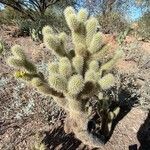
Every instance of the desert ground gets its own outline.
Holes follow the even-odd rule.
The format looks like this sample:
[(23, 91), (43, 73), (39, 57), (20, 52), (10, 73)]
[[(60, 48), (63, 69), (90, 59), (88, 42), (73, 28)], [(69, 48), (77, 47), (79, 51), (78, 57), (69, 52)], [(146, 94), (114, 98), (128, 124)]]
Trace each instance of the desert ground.
[[(15, 44), (19, 44), (22, 46), (26, 53), (44, 74), (48, 74), (46, 68), (48, 62), (54, 60), (55, 58), (50, 52), (43, 44), (32, 41), (30, 37), (13, 37), (12, 34), (16, 29), (13, 27), (9, 27), (3, 26), (0, 30), (0, 38), (5, 41), (6, 47), (4, 51), (0, 57), (0, 150), (30, 150), (35, 144), (44, 143), (48, 149), (53, 150), (96, 150), (96, 148), (89, 147), (83, 144), (71, 134), (66, 134), (63, 129), (64, 121), (66, 114), (61, 108), (56, 105), (52, 98), (47, 97), (40, 94), (33, 88), (27, 85), (23, 82), (14, 78), (13, 75), (13, 68), (12, 68), (6, 64), (6, 58), (11, 55), (10, 47)], [(150, 150), (150, 136), (148, 136), (148, 132), (150, 135), (150, 118), (147, 110), (142, 108), (142, 106), (138, 104), (134, 104), (134, 105), (120, 121), (118, 122), (110, 139), (106, 144), (98, 150), (134, 150), (138, 149), (145, 150)], [(138, 62), (131, 58), (136, 58), (137, 54), (143, 53), (143, 55), (150, 56), (150, 42), (138, 41), (137, 45), (137, 39), (131, 37), (127, 37), (124, 44), (129, 46), (125, 48), (127, 52), (126, 59), (121, 59), (115, 67), (122, 73), (127, 75), (141, 73), (142, 70), (143, 77), (143, 81), (139, 80), (140, 84), (149, 80), (150, 66), (150, 62), (146, 64), (146, 69), (140, 70)], [(109, 35), (104, 35), (111, 47), (112, 45), (112, 52), (117, 46), (116, 42), (113, 36)], [(135, 53), (129, 53), (131, 45)], [(136, 47), (138, 44), (138, 50)]]

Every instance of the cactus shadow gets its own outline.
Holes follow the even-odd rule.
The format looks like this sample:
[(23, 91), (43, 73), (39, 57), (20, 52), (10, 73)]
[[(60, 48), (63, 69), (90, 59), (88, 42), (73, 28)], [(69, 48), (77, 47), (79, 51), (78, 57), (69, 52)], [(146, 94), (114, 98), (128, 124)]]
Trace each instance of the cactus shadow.
[[(122, 92), (121, 90), (118, 97), (119, 99), (119, 103), (114, 104), (116, 103), (113, 104), (115, 105), (111, 107), (115, 107), (118, 106), (120, 107), (120, 111), (117, 117), (113, 120), (112, 125), (112, 127), (110, 133), (108, 137), (106, 137), (106, 139), (105, 143), (107, 143), (110, 139), (116, 127), (119, 122), (120, 121), (131, 111), (134, 106), (135, 103), (137, 103), (137, 98), (136, 96), (131, 98), (131, 96), (129, 92), (127, 91), (122, 90)], [(130, 99), (127, 103), (126, 99)]]
[(63, 128), (63, 125), (59, 126), (58, 128), (56, 128), (52, 131), (45, 132), (46, 136), (44, 138), (42, 142), (45, 143), (45, 144), (48, 149), (49, 150), (57, 150), (55, 149), (64, 150), (76, 150), (79, 146), (81, 144), (81, 140), (80, 142), (79, 140), (75, 138), (73, 133), (69, 134), (66, 134)]
[(146, 119), (139, 129), (139, 131), (137, 133), (137, 138), (140, 144), (139, 150), (150, 150), (150, 110), (149, 112)]

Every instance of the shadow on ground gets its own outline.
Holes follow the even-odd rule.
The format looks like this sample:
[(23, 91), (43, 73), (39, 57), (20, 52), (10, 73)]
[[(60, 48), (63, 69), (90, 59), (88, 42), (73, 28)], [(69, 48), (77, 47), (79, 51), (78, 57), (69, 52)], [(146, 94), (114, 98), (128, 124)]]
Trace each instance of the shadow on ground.
[(140, 147), (139, 150), (150, 150), (150, 112), (149, 112), (145, 121), (141, 126), (137, 134), (137, 137), (140, 143)]
[(43, 142), (47, 145), (48, 149), (53, 150), (57, 149), (62, 150), (66, 149), (67, 150), (76, 150), (79, 146), (81, 143), (80, 141), (73, 137), (75, 136), (72, 134), (66, 134), (64, 130), (62, 124), (61, 126), (57, 128), (52, 131), (44, 133), (46, 134), (46, 135), (44, 139), (43, 138)]

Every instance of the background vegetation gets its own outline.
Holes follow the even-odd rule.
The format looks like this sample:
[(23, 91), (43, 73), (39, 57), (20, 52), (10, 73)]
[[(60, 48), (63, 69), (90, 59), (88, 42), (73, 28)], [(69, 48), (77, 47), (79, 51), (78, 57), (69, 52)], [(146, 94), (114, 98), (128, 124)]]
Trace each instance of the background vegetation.
[[(99, 20), (100, 26), (100, 30), (104, 33), (110, 34), (108, 33), (118, 34), (123, 31), (130, 27), (134, 30), (137, 34), (145, 39), (149, 39), (150, 32), (149, 28), (150, 8), (149, 9), (150, 4), (148, 0), (136, 0), (132, 1), (126, 0), (128, 1), (118, 0), (97, 0), (93, 1), (87, 0), (46, 0), (42, 1), (38, 0), (33, 1), (31, 0), (27, 1), (23, 0), (14, 1), (16, 0), (0, 0), (1, 7), (0, 14), (0, 23), (3, 24), (17, 25), (20, 33), (19, 35), (32, 35), (32, 29), (35, 29), (34, 33), (37, 37), (43, 26), (47, 25), (51, 25), (56, 31), (63, 30), (68, 31), (63, 15), (63, 11), (66, 6), (73, 6), (76, 10), (82, 7), (86, 7), (90, 13), (92, 15), (96, 16)], [(137, 11), (134, 17), (130, 14), (136, 9)], [(131, 26), (136, 23), (136, 26)], [(138, 16), (138, 18), (135, 17)]]

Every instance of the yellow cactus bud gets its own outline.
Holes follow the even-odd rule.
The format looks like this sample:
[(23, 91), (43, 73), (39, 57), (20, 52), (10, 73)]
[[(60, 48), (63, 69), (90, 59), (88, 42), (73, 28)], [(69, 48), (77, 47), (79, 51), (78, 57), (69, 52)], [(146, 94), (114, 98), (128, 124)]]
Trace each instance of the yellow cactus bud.
[(89, 69), (95, 71), (95, 72), (99, 71), (99, 62), (94, 60), (92, 61), (91, 61), (89, 65)]
[(27, 72), (23, 71), (16, 71), (14, 75), (16, 78), (20, 78), (27, 81), (31, 81), (32, 79), (35, 75), (36, 74), (31, 74)]
[(22, 59), (26, 59), (26, 57), (20, 45), (16, 45), (12, 47), (11, 50), (13, 55), (17, 58)]
[(86, 22), (86, 21), (88, 17), (88, 13), (86, 9), (82, 8), (81, 8), (78, 13), (77, 16), (78, 21), (82, 22)]
[(52, 74), (51, 76), (50, 74), (49, 81), (49, 82), (53, 89), (54, 88), (56, 91), (65, 92), (67, 88), (67, 79), (62, 76), (63, 75), (57, 74)]
[(16, 78), (19, 78), (23, 80), (30, 81), (36, 76), (36, 74), (32, 74), (24, 71), (16, 71), (14, 75)]
[(49, 26), (44, 26), (42, 30), (42, 34), (44, 35), (49, 34), (53, 34), (53, 29)]
[(100, 50), (102, 46), (102, 40), (101, 33), (99, 32), (94, 35), (89, 48), (89, 50), (88, 48), (89, 52), (93, 53), (92, 54)]
[(19, 78), (25, 75), (27, 73), (24, 71), (16, 71), (15, 73), (15, 77)]
[(81, 56), (75, 56), (72, 61), (73, 66), (78, 74), (82, 74), (84, 62), (84, 58)]
[(102, 89), (105, 90), (106, 90), (112, 87), (112, 85), (113, 87), (115, 83), (115, 79), (114, 76), (110, 73), (101, 78), (98, 82)]
[(80, 75), (74, 75), (69, 79), (68, 86), (68, 90), (69, 94), (73, 95), (77, 95), (78, 94), (83, 90), (84, 86), (84, 81), (82, 76)]

